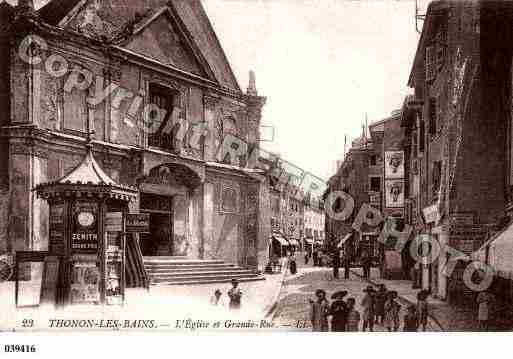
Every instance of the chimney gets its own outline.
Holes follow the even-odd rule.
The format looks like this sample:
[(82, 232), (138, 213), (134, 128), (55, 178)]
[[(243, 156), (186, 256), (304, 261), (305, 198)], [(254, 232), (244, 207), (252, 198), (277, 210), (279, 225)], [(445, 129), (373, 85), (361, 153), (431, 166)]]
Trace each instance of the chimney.
[(257, 96), (257, 92), (256, 85), (255, 75), (254, 71), (251, 70), (249, 73), (249, 82), (247, 90), (247, 93), (248, 95)]
[(34, 1), (32, 0), (18, 0), (18, 8), (23, 9), (29, 10), (33, 10), (35, 9), (34, 5)]

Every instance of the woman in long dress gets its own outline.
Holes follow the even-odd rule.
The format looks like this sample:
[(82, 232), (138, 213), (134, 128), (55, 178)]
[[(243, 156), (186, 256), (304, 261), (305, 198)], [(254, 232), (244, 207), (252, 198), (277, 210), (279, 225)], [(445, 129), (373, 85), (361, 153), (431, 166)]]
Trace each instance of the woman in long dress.
[(293, 275), (297, 273), (297, 266), (295, 257), (294, 253), (291, 253), (290, 256), (289, 261), (289, 265), (290, 273)]
[(490, 323), (490, 316), (495, 298), (492, 293), (485, 291), (479, 293), (477, 297), (478, 309), (478, 318), (481, 330), (486, 331), (489, 329)]
[(326, 293), (323, 289), (318, 289), (315, 293), (317, 300), (310, 302), (311, 306), (310, 319), (311, 319), (312, 329), (315, 332), (325, 332), (329, 329), (327, 316), (329, 315), (329, 311), (330, 309), (329, 304), (326, 298)]

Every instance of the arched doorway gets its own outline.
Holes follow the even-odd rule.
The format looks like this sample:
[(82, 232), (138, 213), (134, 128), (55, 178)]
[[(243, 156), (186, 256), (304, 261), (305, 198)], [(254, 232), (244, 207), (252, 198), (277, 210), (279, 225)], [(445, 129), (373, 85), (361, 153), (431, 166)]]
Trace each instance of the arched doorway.
[(195, 208), (192, 204), (194, 192), (201, 184), (201, 180), (197, 173), (184, 165), (172, 163), (160, 165), (150, 170), (148, 175), (139, 180), (140, 198), (140, 212), (149, 214), (150, 220), (150, 231), (140, 235), (140, 245), (143, 256), (191, 256), (192, 252), (197, 252), (198, 238), (192, 238), (190, 227), (195, 216), (191, 211)]

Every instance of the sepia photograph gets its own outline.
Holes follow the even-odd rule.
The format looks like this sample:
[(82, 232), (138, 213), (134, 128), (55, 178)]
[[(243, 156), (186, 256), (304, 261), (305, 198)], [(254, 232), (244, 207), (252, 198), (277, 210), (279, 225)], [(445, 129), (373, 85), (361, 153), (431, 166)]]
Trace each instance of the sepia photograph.
[[(85, 333), (268, 333), (366, 332), (367, 337), (396, 332), (466, 332), (511, 332), (513, 321), (513, 0), (9, 0), (0, 2), (0, 332), (64, 334)], [(36, 348), (13, 341), (0, 348), (2, 353), (35, 352)]]

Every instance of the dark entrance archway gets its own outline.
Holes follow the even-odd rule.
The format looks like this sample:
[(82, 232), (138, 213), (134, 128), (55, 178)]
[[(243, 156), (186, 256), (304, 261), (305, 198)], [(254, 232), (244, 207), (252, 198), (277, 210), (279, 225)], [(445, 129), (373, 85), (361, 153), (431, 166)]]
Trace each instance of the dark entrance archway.
[(140, 212), (150, 214), (150, 233), (140, 234), (141, 249), (143, 256), (179, 256), (184, 255), (183, 247), (188, 245), (188, 209), (191, 198), (190, 194), (201, 184), (201, 180), (196, 172), (184, 165), (172, 163), (160, 165), (150, 170), (149, 175), (139, 180), (140, 196)]

